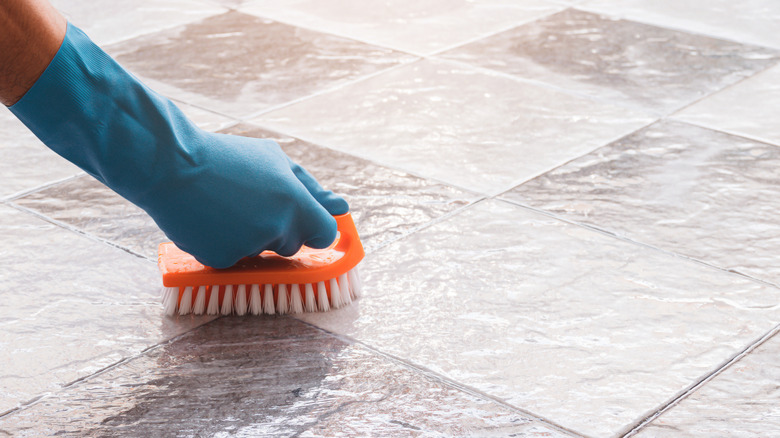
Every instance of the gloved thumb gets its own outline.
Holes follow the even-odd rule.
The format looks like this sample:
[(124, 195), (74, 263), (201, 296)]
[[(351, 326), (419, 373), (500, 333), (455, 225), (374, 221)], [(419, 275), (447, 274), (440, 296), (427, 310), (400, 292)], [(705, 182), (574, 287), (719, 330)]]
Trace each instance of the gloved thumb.
[(333, 216), (344, 214), (349, 212), (349, 205), (345, 200), (331, 191), (323, 189), (322, 187), (311, 174), (298, 164), (290, 160), (290, 165), (293, 172), (314, 198)]

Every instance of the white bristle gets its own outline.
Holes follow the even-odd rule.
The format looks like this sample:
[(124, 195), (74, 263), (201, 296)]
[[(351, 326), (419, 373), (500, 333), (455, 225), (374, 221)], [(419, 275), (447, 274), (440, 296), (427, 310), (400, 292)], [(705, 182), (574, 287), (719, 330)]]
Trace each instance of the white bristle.
[(249, 306), (250, 312), (254, 315), (258, 315), (262, 313), (262, 303), (260, 291), (258, 284), (253, 284), (250, 289), (250, 293)]
[(233, 296), (232, 289), (232, 285), (226, 285), (224, 294), (222, 302), (221, 311), (222, 315), (228, 315), (232, 312)]
[(302, 298), (299, 284), (293, 284), (291, 287), (291, 313), (303, 313), (303, 300)]
[(192, 295), (193, 287), (185, 287), (179, 306), (179, 314), (182, 315), (189, 314), (191, 310), (192, 299)]
[(272, 285), (268, 284), (265, 284), (264, 289), (263, 305), (263, 309), (264, 313), (269, 314), (275, 314), (274, 298)]
[(305, 292), (305, 312), (316, 312), (317, 308), (317, 304), (316, 301), (313, 287), (311, 283), (307, 283), (304, 288)]
[(170, 316), (174, 315), (178, 303), (179, 291), (179, 287), (165, 287), (163, 295), (163, 300), (164, 310), (165, 314)]
[(209, 315), (217, 315), (219, 312), (219, 285), (213, 285), (210, 292), (210, 296), (206, 313)]
[(344, 304), (350, 304), (352, 301), (352, 297), (350, 291), (350, 285), (346, 273), (339, 275), (338, 281), (340, 289), (342, 293), (341, 297)]
[(237, 287), (235, 302), (235, 313), (239, 315), (245, 315), (247, 312), (247, 306), (248, 304), (246, 292), (246, 285), (242, 284)]
[(288, 303), (288, 299), (287, 284), (280, 284), (278, 289), (276, 310), (280, 314), (285, 314), (289, 312)]
[(352, 294), (355, 299), (359, 298), (362, 294), (361, 285), (357, 266), (348, 272), (350, 287)]
[(341, 307), (343, 303), (342, 301), (341, 294), (336, 278), (331, 278), (329, 282), (330, 294), (331, 302), (331, 306), (336, 309)]
[(330, 309), (326, 286), (322, 280), (317, 283), (317, 287), (319, 310), (323, 312), (329, 311)]
[(199, 286), (193, 307), (193, 313), (197, 315), (202, 315), (205, 309), (206, 303), (206, 286)]

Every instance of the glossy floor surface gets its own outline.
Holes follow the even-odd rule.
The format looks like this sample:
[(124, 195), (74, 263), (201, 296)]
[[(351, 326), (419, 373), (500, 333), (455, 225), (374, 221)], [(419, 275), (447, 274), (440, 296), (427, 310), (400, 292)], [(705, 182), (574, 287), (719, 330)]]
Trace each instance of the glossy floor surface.
[(0, 436), (364, 436), (645, 437), (780, 436), (780, 336), (780, 109), (780, 4), (774, 1), (514, 0), (317, 1), (311, 0), (135, 0), (126, 2), (57, 0), (52, 3), (144, 82), (173, 99), (204, 130), (276, 140), (292, 158), (349, 201), (368, 254), (361, 266), (365, 295), (349, 307), (325, 313), (254, 317), (162, 316), (155, 248), (165, 237), (145, 213), (42, 146), (8, 111), (0, 111), (0, 300)]

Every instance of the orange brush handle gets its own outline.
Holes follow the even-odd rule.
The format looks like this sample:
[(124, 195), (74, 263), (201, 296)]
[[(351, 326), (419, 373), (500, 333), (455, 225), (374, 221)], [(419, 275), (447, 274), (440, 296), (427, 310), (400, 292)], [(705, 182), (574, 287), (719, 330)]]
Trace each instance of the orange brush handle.
[(158, 263), (165, 287), (177, 287), (219, 285), (262, 284), (291, 284), (314, 283), (335, 278), (355, 267), (364, 258), (364, 251), (351, 215), (347, 214), (335, 216), (339, 233), (333, 244), (328, 249), (316, 249), (304, 247), (292, 257), (283, 257), (267, 250), (258, 256), (245, 258), (232, 267), (225, 269), (217, 269), (205, 266), (170, 242), (160, 244)]

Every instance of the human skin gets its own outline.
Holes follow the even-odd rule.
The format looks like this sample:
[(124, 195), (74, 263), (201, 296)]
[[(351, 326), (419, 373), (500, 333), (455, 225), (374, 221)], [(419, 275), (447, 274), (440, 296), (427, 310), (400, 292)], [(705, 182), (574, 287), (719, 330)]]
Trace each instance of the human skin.
[(1, 0), (0, 5), (0, 102), (7, 106), (13, 105), (31, 88), (55, 56), (64, 38), (67, 27), (67, 20), (46, 0)]

